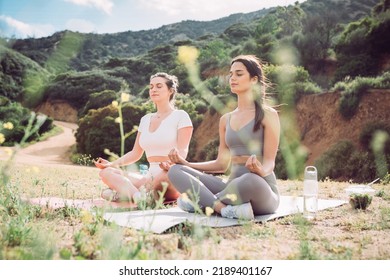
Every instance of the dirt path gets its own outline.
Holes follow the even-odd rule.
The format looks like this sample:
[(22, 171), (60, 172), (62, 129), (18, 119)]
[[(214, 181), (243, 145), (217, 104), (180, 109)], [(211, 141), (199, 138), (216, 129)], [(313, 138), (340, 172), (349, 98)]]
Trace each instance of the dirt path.
[[(76, 143), (74, 133), (77, 128), (77, 124), (58, 121), (54, 121), (54, 124), (59, 127), (64, 131), (56, 136), (51, 137), (46, 140), (29, 146), (18, 151), (14, 159), (14, 161), (18, 163), (37, 164), (65, 164), (69, 165), (73, 163), (69, 159), (69, 152), (71, 147)], [(0, 147), (0, 160), (7, 160), (9, 157), (5, 147)]]

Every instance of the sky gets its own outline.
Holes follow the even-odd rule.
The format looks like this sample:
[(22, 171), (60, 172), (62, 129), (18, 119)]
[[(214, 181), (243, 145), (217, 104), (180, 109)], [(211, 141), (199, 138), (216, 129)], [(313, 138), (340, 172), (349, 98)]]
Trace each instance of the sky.
[(11, 38), (37, 38), (49, 36), (58, 31), (69, 30), (85, 33), (112, 33), (153, 29), (169, 24), (189, 20), (208, 21), (238, 13), (246, 13), (276, 6), (287, 6), (296, 2), (302, 2), (306, 0), (0, 0), (0, 36)]

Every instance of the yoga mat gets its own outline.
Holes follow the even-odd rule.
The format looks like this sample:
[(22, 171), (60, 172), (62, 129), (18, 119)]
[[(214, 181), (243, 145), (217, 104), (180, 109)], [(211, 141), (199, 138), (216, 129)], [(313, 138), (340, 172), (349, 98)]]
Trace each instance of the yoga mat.
[[(103, 217), (106, 221), (115, 223), (124, 227), (136, 228), (134, 229), (160, 234), (172, 227), (186, 221), (201, 225), (213, 227), (228, 227), (242, 224), (244, 221), (233, 219), (224, 218), (216, 215), (207, 216), (193, 213), (186, 212), (177, 207), (171, 207), (173, 208), (154, 210), (144, 210), (130, 211), (105, 213)], [(256, 222), (263, 222), (285, 216), (303, 212), (303, 197), (281, 196), (281, 199), (279, 207), (275, 213), (267, 215), (262, 215), (254, 217)], [(332, 200), (318, 199), (318, 211), (326, 209), (340, 206), (349, 202), (342, 200)]]
[(101, 198), (84, 200), (78, 199), (66, 199), (58, 197), (41, 197), (37, 198), (26, 198), (22, 200), (28, 203), (35, 205), (39, 205), (43, 207), (46, 207), (50, 209), (57, 209), (65, 207), (73, 207), (82, 209), (87, 210), (91, 210), (95, 207), (101, 208), (124, 209), (130, 209), (128, 208), (134, 209), (137, 207), (135, 204), (128, 202), (110, 202)]

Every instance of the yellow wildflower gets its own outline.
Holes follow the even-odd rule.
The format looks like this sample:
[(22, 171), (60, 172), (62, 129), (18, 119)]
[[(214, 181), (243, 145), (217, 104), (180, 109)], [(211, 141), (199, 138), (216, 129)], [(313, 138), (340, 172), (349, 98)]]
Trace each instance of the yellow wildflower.
[(8, 156), (11, 156), (13, 154), (13, 150), (10, 148), (5, 148), (4, 151)]
[(189, 202), (190, 200), (187, 194), (188, 193), (182, 193), (181, 195), (181, 199), (184, 201)]
[(12, 130), (14, 127), (13, 123), (9, 122), (3, 124), (3, 128), (10, 130)]
[(4, 143), (5, 142), (5, 138), (4, 134), (0, 133), (0, 144)]
[(210, 207), (206, 207), (205, 210), (206, 216), (211, 216), (214, 212), (214, 210)]
[(116, 108), (117, 108), (119, 104), (118, 101), (112, 101), (112, 106)]
[(122, 118), (120, 117), (118, 117), (115, 119), (115, 123), (122, 123)]
[(34, 173), (39, 173), (40, 169), (36, 166), (34, 166), (33, 165), (32, 170)]
[(186, 65), (189, 65), (194, 64), (199, 55), (199, 51), (195, 47), (191, 46), (180, 46), (178, 49), (178, 58), (180, 62)]
[(84, 210), (82, 210), (80, 214), (81, 214), (81, 221), (86, 224), (89, 224), (93, 222), (93, 218), (92, 214), (88, 211)]
[(228, 194), (227, 193), (226, 198), (232, 201), (233, 202), (237, 200), (237, 195), (235, 194)]
[(124, 92), (122, 93), (121, 94), (121, 102), (128, 102), (130, 99), (130, 94)]

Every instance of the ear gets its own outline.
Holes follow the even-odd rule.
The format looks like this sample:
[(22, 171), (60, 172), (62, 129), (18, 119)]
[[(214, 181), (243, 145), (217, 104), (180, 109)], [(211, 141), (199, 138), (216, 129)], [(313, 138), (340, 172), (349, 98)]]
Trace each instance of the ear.
[(258, 78), (259, 77), (255, 76), (251, 78), (251, 83), (253, 84), (257, 84), (258, 82)]

